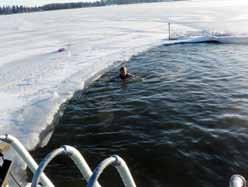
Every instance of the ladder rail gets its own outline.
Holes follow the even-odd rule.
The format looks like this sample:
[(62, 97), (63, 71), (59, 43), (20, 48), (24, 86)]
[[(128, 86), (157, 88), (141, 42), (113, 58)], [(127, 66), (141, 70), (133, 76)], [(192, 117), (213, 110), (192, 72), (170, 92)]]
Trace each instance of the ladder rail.
[(232, 175), (229, 182), (229, 187), (246, 187), (246, 180), (243, 176), (236, 174), (234, 175)]
[[(0, 135), (0, 140), (12, 146), (12, 148), (16, 151), (18, 156), (26, 163), (28, 167), (32, 172), (32, 173), (36, 173), (35, 172), (38, 167), (38, 165), (30, 154), (26, 149), (22, 143), (16, 138), (13, 136), (7, 134), (5, 135)], [(41, 182), (44, 186), (51, 187), (55, 187), (54, 185), (48, 177), (43, 173), (41, 173)]]
[(136, 187), (136, 185), (129, 169), (125, 161), (120, 157), (116, 155), (114, 155), (102, 161), (95, 169), (92, 176), (91, 177), (88, 182), (87, 187), (94, 187), (98, 179), (103, 172), (107, 167), (111, 165), (115, 167), (117, 170), (125, 186), (126, 187)]
[[(41, 175), (49, 163), (56, 157), (60, 155), (64, 155), (68, 156), (72, 159), (74, 163), (80, 171), (86, 181), (88, 181), (90, 178), (92, 174), (92, 172), (90, 168), (85, 160), (79, 151), (73, 147), (71, 146), (65, 145), (51, 152), (40, 162), (39, 166), (34, 175), (32, 181), (32, 183), (31, 187), (37, 187), (38, 185), (38, 183), (41, 177)], [(101, 187), (99, 183), (97, 182), (96, 182), (94, 187)]]

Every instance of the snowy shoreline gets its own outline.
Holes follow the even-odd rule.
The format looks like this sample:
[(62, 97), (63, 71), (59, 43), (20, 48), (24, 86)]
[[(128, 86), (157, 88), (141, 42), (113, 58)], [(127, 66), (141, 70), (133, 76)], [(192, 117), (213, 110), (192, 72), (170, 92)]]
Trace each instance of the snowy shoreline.
[[(60, 111), (60, 107), (73, 96), (76, 91), (84, 88), (86, 81), (93, 78), (119, 61), (126, 61), (135, 55), (156, 46), (168, 43), (168, 22), (185, 23), (187, 26), (177, 25), (172, 32), (182, 31), (189, 27), (197, 30), (206, 29), (221, 32), (235, 33), (241, 29), (243, 33), (248, 33), (248, 28), (242, 25), (248, 17), (246, 13), (248, 3), (240, 0), (234, 3), (226, 1), (183, 1), (115, 6), (96, 8), (57, 11), (7, 16), (0, 16), (1, 41), (0, 52), (0, 103), (0, 130), (1, 134), (9, 133), (20, 139), (29, 150), (34, 149), (40, 142), (40, 135), (51, 125), (55, 115)], [(237, 21), (234, 28), (229, 28), (228, 21)], [(194, 24), (189, 25), (185, 22), (194, 22)], [(62, 48), (66, 49), (63, 51), (56, 51)], [(209, 22), (204, 25), (198, 23)]]

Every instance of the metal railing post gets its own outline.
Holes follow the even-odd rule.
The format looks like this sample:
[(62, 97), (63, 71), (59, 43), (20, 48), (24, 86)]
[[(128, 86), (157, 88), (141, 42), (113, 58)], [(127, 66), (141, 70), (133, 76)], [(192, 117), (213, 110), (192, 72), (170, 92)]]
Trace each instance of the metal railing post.
[(105, 169), (110, 165), (113, 165), (118, 171), (119, 175), (120, 175), (125, 186), (126, 187), (136, 187), (136, 185), (132, 176), (124, 160), (120, 157), (116, 155), (114, 155), (102, 161), (95, 169), (87, 185), (87, 187), (93, 187), (96, 183), (98, 179), (104, 170)]
[(243, 176), (235, 174), (236, 175), (232, 175), (232, 177), (230, 179), (229, 183), (229, 187), (246, 187), (246, 180)]
[[(30, 154), (19, 140), (13, 136), (9, 135), (5, 134), (7, 135), (2, 135), (0, 136), (0, 140), (6, 143), (10, 144), (20, 157), (27, 165), (30, 170), (34, 173), (38, 167), (38, 165)], [(41, 175), (41, 182), (44, 186), (53, 187), (54, 187), (53, 183), (50, 180), (43, 172)]]
[[(39, 166), (34, 175), (32, 180), (32, 184), (31, 187), (37, 187), (39, 181), (41, 177), (41, 175), (49, 163), (56, 157), (61, 154), (69, 156), (80, 171), (86, 181), (88, 181), (90, 178), (92, 174), (92, 172), (87, 163), (81, 154), (78, 150), (71, 146), (66, 146), (68, 145), (64, 146), (63, 146), (55, 150), (50, 153), (40, 162)], [(101, 187), (99, 183), (97, 181), (94, 187)]]

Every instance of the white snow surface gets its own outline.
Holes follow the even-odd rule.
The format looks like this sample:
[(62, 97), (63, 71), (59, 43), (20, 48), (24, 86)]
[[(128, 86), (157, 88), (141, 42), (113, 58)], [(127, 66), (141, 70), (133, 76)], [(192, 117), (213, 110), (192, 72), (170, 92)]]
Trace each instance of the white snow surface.
[[(200, 1), (184, 1), (144, 4), (113, 6), (55, 11), (16, 15), (0, 16), (0, 118), (0, 134), (10, 133), (20, 139), (28, 149), (32, 149), (41, 141), (39, 135), (51, 124), (55, 114), (63, 103), (70, 99), (77, 90), (83, 89), (87, 80), (98, 77), (99, 73), (121, 61), (126, 61), (139, 53), (161, 44), (171, 44), (183, 42), (200, 42), (214, 39), (224, 43), (240, 42), (247, 43), (248, 23), (248, 2), (244, 0), (222, 0), (216, 1), (208, 0)], [(187, 37), (180, 40), (168, 41), (168, 22), (172, 22), (172, 34), (183, 35), (188, 32), (199, 31), (200, 35)], [(219, 33), (215, 36), (210, 36), (209, 32)], [(61, 48), (65, 48), (65, 51), (57, 52)], [(203, 34), (206, 30), (208, 34)]]

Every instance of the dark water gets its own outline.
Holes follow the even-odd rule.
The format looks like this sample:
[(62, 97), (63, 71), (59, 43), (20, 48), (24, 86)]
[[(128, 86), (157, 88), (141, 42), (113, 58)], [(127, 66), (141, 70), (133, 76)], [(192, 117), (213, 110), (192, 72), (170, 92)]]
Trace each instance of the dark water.
[[(80, 150), (90, 165), (92, 169), (105, 158), (116, 153), (125, 159), (135, 179), (137, 186), (142, 187), (180, 187), (184, 186), (197, 187), (211, 187), (228, 186), (230, 175), (238, 173), (248, 177), (248, 45), (194, 44), (186, 45), (161, 46), (134, 57), (127, 64), (131, 72), (143, 79), (124, 82), (114, 78), (118, 75), (118, 68), (113, 69), (84, 91), (77, 93), (73, 99), (68, 103), (48, 146), (33, 153), (38, 160), (53, 149), (65, 144), (73, 145)], [(79, 173), (72, 165), (70, 160), (60, 157), (54, 161), (47, 171), (57, 186), (70, 187), (84, 186)], [(122, 186), (116, 171), (109, 168), (100, 179), (103, 186)]]

